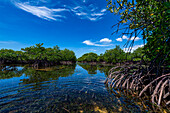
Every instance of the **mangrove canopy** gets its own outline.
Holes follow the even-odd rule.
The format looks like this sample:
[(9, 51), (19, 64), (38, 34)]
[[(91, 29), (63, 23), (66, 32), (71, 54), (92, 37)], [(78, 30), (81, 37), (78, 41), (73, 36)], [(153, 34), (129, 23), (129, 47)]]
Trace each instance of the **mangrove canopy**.
[(70, 50), (66, 49), (62, 50), (60, 50), (58, 46), (54, 46), (53, 48), (47, 48), (43, 47), (43, 43), (41, 44), (36, 44), (35, 46), (25, 47), (27, 48), (22, 48), (21, 51), (16, 51), (9, 49), (1, 49), (0, 52), (0, 64), (31, 64), (35, 67), (42, 66), (46, 66), (44, 67), (51, 66), (57, 64), (72, 64), (76, 62), (76, 57), (74, 52)]
[[(119, 67), (111, 68), (109, 76), (106, 82), (111, 87), (115, 88), (131, 90), (133, 92), (139, 92), (138, 96), (143, 97), (145, 94), (151, 96), (150, 100), (154, 104), (159, 105), (157, 106), (164, 105), (166, 108), (170, 103), (168, 99), (170, 95), (169, 93), (170, 83), (170, 55), (170, 51), (169, 24), (169, 20), (170, 4), (168, 0), (116, 0), (118, 1), (107, 0), (108, 4), (107, 6), (110, 11), (120, 15), (121, 20), (116, 24), (112, 26), (118, 28), (112, 33), (118, 33), (119, 31), (123, 32), (122, 35), (128, 35), (129, 39), (125, 45), (125, 47), (129, 45), (129, 49), (131, 49), (134, 43), (136, 37), (141, 34), (143, 38), (144, 44), (144, 50), (143, 48), (144, 53), (140, 63), (135, 65), (124, 65)], [(131, 43), (132, 36), (134, 37)], [(134, 54), (137, 56), (138, 58), (138, 54)], [(144, 60), (143, 57), (147, 57)], [(147, 59), (150, 59), (150, 61), (146, 60)]]

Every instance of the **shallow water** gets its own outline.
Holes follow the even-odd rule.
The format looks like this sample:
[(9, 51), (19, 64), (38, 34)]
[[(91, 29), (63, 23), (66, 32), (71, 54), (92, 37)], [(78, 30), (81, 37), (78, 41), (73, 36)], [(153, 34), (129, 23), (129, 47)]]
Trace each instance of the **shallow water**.
[(65, 66), (63, 65), (45, 69), (41, 69), (37, 70), (31, 68), (20, 66), (5, 66), (1, 68), (0, 75), (0, 112), (60, 112), (107, 112), (134, 112), (138, 113), (143, 112), (147, 112), (141, 108), (141, 106), (136, 105), (133, 101), (124, 96), (118, 97), (114, 94), (110, 92), (104, 84), (105, 78), (106, 80), (106, 75), (108, 71), (111, 67), (107, 66), (93, 66), (87, 65), (78, 64), (71, 66)]

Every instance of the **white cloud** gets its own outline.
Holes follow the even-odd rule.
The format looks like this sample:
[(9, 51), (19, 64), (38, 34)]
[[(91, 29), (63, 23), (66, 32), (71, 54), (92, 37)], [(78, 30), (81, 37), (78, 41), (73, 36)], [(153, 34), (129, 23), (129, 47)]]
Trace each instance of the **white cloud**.
[(98, 50), (92, 49), (88, 49), (91, 51), (96, 51)]
[[(11, 0), (15, 6), (23, 10), (39, 17), (40, 18), (48, 20), (61, 21), (65, 18), (67, 17), (65, 16), (64, 16), (63, 12), (66, 11), (70, 13), (74, 14), (74, 16), (76, 16), (80, 19), (87, 19), (91, 21), (97, 21), (103, 18), (103, 17), (106, 13), (106, 9), (100, 8), (98, 7), (97, 3), (93, 2), (93, 3), (89, 1), (85, 0), (71, 1), (66, 2), (62, 0), (59, 0), (54, 6), (50, 4), (52, 3), (51, 0), (30, 0), (26, 2), (19, 2), (19, 0)], [(56, 6), (55, 7), (55, 8), (49, 8), (49, 6), (52, 7)], [(58, 8), (56, 8), (57, 7), (58, 5)], [(62, 7), (64, 8), (61, 8)]]
[(134, 35), (130, 40), (134, 40), (134, 38), (136, 42), (137, 41), (141, 39), (142, 38), (136, 37), (135, 39)]
[(19, 42), (11, 41), (0, 41), (0, 44), (17, 44)]
[(30, 13), (43, 19), (49, 20), (60, 21), (61, 21), (61, 18), (65, 18), (66, 17), (60, 14), (55, 14), (57, 13), (65, 11), (69, 11), (68, 10), (64, 8), (52, 9), (49, 8), (44, 6), (33, 6), (28, 4), (30, 3), (26, 2), (22, 3), (16, 2), (14, 2), (15, 6), (25, 11)]
[(133, 49), (129, 48), (131, 49), (128, 48), (126, 48), (122, 49), (126, 52), (130, 52), (128, 50), (132, 49), (131, 50), (131, 52), (132, 52), (138, 48), (141, 47), (145, 46), (143, 45), (136, 45), (131, 48)]
[(123, 34), (122, 39), (127, 39), (128, 41), (128, 37), (124, 35)]
[(80, 8), (83, 8), (79, 6), (77, 6), (72, 9), (76, 10)]
[(87, 40), (83, 41), (84, 44), (94, 46), (102, 46), (100, 47), (108, 46), (112, 46), (114, 44), (106, 44), (108, 45), (102, 44), (98, 44), (94, 42), (91, 42), (90, 40)]
[(81, 12), (80, 13), (76, 13), (76, 15), (80, 16), (87, 15), (87, 13)]
[(0, 49), (10, 49), (17, 50), (21, 50), (21, 48), (24, 48), (30, 46), (30, 45), (19, 43), (21, 42), (14, 41), (8, 40), (10, 41), (0, 41)]
[(95, 45), (95, 44), (88, 40), (85, 40), (83, 43), (87, 45)]
[(106, 12), (106, 9), (102, 9), (101, 12)]
[(91, 14), (91, 16), (102, 16), (104, 14), (102, 13), (95, 13)]
[(82, 4), (78, 2), (76, 2), (76, 6), (72, 7), (73, 6), (67, 6), (71, 11), (72, 12), (81, 19), (87, 19), (92, 21), (96, 21), (102, 19), (102, 18), (105, 14), (105, 9), (99, 10), (99, 8), (93, 4), (87, 5), (83, 3), (84, 4)]
[[(118, 38), (115, 40), (122, 42), (124, 40), (122, 39), (128, 40), (129, 38), (125, 35), (123, 35), (122, 38)], [(141, 39), (142, 38), (137, 37), (135, 38), (134, 36), (130, 38), (132, 39), (129, 40), (131, 40), (137, 41)], [(134, 39), (135, 39), (136, 40), (134, 40)]]
[(122, 42), (122, 38), (117, 38), (116, 40), (120, 42)]
[(104, 38), (99, 41), (102, 42), (109, 43), (113, 41), (107, 38)]

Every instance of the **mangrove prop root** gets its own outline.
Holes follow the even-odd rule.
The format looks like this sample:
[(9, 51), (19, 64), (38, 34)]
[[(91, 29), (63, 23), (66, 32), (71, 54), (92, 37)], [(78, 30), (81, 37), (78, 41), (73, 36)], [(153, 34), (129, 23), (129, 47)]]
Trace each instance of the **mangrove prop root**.
[(158, 84), (155, 89), (152, 96), (152, 103), (156, 103), (154, 101), (154, 99), (158, 91), (158, 89), (163, 81), (166, 77), (164, 77)]
[(170, 101), (166, 102), (166, 105), (169, 105), (170, 103)]
[(170, 75), (170, 72), (169, 74), (163, 75), (157, 78), (151, 82), (143, 89), (139, 95), (139, 97), (146, 91), (148, 87), (152, 85), (152, 84), (158, 80), (163, 77), (168, 76)]
[(167, 98), (170, 94), (169, 92), (164, 95), (163, 99)]
[[(143, 66), (138, 64), (130, 65), (126, 64), (122, 66), (117, 66), (112, 68), (109, 72), (108, 76), (105, 82), (105, 84), (110, 84), (110, 87), (117, 89), (118, 88), (130, 90), (134, 93), (134, 91), (138, 91), (139, 97), (146, 96), (152, 96), (150, 97), (149, 97), (152, 103), (157, 104), (159, 107), (161, 103), (165, 103), (167, 106), (170, 103), (168, 99), (170, 95), (170, 72), (169, 67), (166, 71), (166, 73), (163, 73), (164, 74), (158, 76), (155, 72), (156, 67), (151, 69), (150, 70), (147, 66), (141, 67)], [(165, 72), (165, 68), (164, 71)], [(146, 67), (148, 68), (145, 68)]]
[(160, 105), (162, 97), (165, 84), (169, 83), (168, 82), (168, 80), (166, 80), (163, 84), (161, 88), (161, 90), (159, 98), (158, 105)]

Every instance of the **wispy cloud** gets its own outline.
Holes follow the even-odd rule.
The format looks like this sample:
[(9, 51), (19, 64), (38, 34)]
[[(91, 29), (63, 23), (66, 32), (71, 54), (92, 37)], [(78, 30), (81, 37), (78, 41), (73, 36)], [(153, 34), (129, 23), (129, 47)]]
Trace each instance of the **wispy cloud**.
[(131, 49), (131, 53), (132, 52), (138, 48), (141, 47), (145, 46), (143, 45), (136, 45), (131, 48), (126, 48), (122, 49), (126, 52), (130, 52), (129, 51), (127, 51)]
[(4, 49), (3, 48), (7, 49), (20, 50), (22, 49), (20, 48), (24, 48), (30, 46), (30, 45), (25, 44), (15, 41), (0, 41), (0, 49)]
[[(125, 35), (124, 35), (120, 38), (115, 39), (120, 42), (124, 41), (123, 40), (123, 39), (128, 40), (129, 38)], [(141, 38), (133, 36), (133, 38), (132, 36), (130, 40), (132, 40), (137, 41), (141, 39)]]
[(102, 13), (107, 11), (105, 10), (107, 9), (102, 9), (101, 11)]
[(96, 51), (98, 50), (92, 49), (88, 49), (91, 51)]
[(58, 13), (65, 11), (68, 11), (68, 9), (62, 8), (55, 9), (51, 9), (45, 6), (34, 6), (29, 4), (29, 2), (23, 2), (25, 3), (18, 2), (14, 2), (15, 6), (25, 11), (30, 13), (43, 19), (49, 20), (60, 21), (61, 21), (61, 17), (63, 20), (63, 18), (67, 18), (66, 17)]
[(70, 10), (77, 16), (82, 19), (87, 19), (92, 21), (96, 21), (102, 19), (102, 18), (105, 14), (105, 10), (104, 9), (102, 10), (98, 10), (98, 8), (92, 4), (88, 5), (80, 5), (82, 6), (78, 5), (80, 6), (71, 7)]
[(19, 42), (11, 41), (0, 41), (0, 44), (17, 44)]
[[(59, 0), (56, 2), (59, 4), (55, 5), (55, 8), (51, 8), (52, 6), (50, 0), (37, 0), (24, 2), (20, 2), (17, 0), (13, 0), (13, 4), (17, 7), (36, 16), (40, 18), (45, 19), (51, 21), (49, 20), (60, 21), (67, 17), (62, 13), (66, 11), (71, 13), (75, 16), (76, 16), (81, 19), (87, 19), (91, 21), (96, 21), (102, 19), (103, 17), (106, 13), (106, 9), (100, 8), (95, 3), (94, 1), (92, 4), (92, 2), (84, 0), (72, 1), (68, 1), (68, 3), (63, 2), (65, 1)], [(49, 9), (49, 3), (51, 7)]]
[[(89, 40), (87, 40), (83, 41), (84, 44), (92, 46), (98, 46), (103, 47), (108, 46), (112, 46), (114, 44), (107, 44), (112, 42), (113, 41), (107, 38), (103, 38), (105, 39), (101, 39), (100, 41), (92, 42)], [(103, 42), (104, 42), (104, 43), (103, 44)]]

